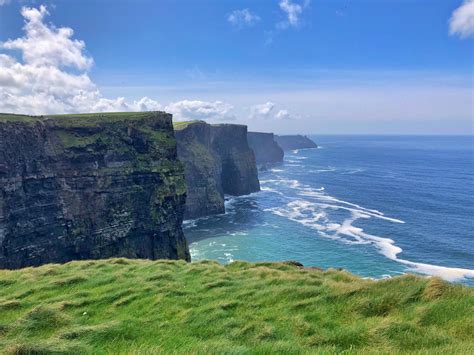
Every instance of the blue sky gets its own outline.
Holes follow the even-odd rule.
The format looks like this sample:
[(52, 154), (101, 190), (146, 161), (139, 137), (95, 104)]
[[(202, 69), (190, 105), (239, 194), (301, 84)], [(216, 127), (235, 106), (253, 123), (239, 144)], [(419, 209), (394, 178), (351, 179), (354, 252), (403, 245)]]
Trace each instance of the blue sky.
[[(457, 28), (450, 30), (450, 20), (454, 11), (464, 4), (458, 0), (393, 0), (351, 1), (347, 0), (187, 1), (30, 1), (0, 0), (0, 34), (1, 42), (25, 37), (23, 7), (47, 6), (40, 21), (54, 31), (61, 27), (73, 29), (74, 33), (68, 40), (83, 40), (80, 56), (93, 59), (93, 65), (80, 67), (59, 61), (55, 62), (60, 70), (79, 75), (85, 73), (91, 83), (87, 90), (100, 91), (99, 99), (113, 100), (92, 108), (108, 109), (121, 108), (113, 99), (123, 97), (122, 102), (136, 102), (145, 96), (154, 103), (144, 108), (161, 108), (173, 112), (178, 119), (201, 118), (214, 122), (225, 121), (248, 124), (250, 129), (308, 133), (473, 134), (473, 59), (472, 18), (468, 9), (463, 13)], [(0, 52), (25, 65), (36, 65), (21, 60), (27, 50), (37, 54), (34, 41), (30, 41), (29, 47), (2, 48)], [(56, 102), (49, 107), (28, 108), (34, 114), (55, 109), (67, 112), (75, 110), (69, 97), (66, 107)], [(21, 111), (21, 106), (5, 106), (0, 108)], [(40, 93), (61, 100), (59, 93)], [(25, 98), (36, 94), (29, 88)], [(44, 51), (40, 55), (55, 55)], [(88, 106), (77, 106), (78, 111)]]

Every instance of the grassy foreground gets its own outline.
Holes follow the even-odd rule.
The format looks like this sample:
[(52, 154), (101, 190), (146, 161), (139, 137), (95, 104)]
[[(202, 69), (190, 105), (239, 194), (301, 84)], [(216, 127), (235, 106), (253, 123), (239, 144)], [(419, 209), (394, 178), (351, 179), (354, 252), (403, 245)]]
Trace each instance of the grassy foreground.
[(51, 265), (14, 271), (0, 270), (0, 353), (134, 353), (178, 352), (207, 353), (267, 353), (271, 352), (292, 353), (373, 353), (377, 352), (446, 353), (474, 353), (474, 289), (446, 283), (436, 278), (426, 279), (408, 275), (378, 282), (361, 279), (344, 271), (303, 269), (284, 263), (254, 263), (236, 262), (224, 267), (214, 262), (186, 263), (181, 261), (111, 260), (74, 262), (63, 265)]

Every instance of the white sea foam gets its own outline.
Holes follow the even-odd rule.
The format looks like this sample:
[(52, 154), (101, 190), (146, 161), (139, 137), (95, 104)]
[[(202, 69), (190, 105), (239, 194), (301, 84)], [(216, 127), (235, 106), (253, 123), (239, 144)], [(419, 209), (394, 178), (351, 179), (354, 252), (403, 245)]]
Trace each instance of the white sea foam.
[[(367, 244), (372, 245), (384, 256), (394, 261), (405, 265), (408, 269), (418, 273), (440, 277), (449, 281), (458, 281), (467, 278), (474, 278), (474, 270), (458, 268), (454, 268), (414, 262), (397, 257), (403, 251), (391, 238), (376, 236), (365, 232), (362, 228), (354, 226), (354, 222), (360, 219), (376, 218), (393, 223), (406, 223), (399, 219), (385, 216), (383, 212), (373, 209), (366, 208), (357, 204), (338, 199), (325, 193), (323, 188), (315, 189), (303, 184), (296, 180), (284, 179), (277, 181), (267, 179), (267, 184), (283, 185), (295, 189), (297, 194), (303, 198), (293, 200), (282, 206), (266, 209), (276, 215), (282, 216), (315, 230), (323, 237), (334, 239), (350, 244)], [(349, 212), (351, 216), (339, 223), (331, 220), (325, 210), (343, 210)], [(271, 191), (270, 187), (264, 187)]]
[(234, 261), (233, 256), (231, 253), (224, 253), (225, 258), (227, 263), (232, 263)]

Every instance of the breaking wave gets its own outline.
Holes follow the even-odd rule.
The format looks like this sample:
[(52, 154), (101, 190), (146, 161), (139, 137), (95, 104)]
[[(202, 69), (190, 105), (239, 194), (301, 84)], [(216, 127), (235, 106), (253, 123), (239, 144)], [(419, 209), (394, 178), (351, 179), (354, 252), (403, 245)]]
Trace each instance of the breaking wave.
[[(331, 196), (325, 192), (324, 187), (315, 188), (305, 185), (294, 179), (272, 179), (268, 180), (261, 180), (262, 191), (277, 194), (284, 200), (281, 206), (265, 209), (272, 213), (303, 225), (316, 231), (318, 235), (349, 244), (359, 244), (372, 245), (380, 253), (389, 259), (406, 266), (408, 270), (427, 275), (438, 276), (449, 281), (457, 281), (469, 278), (474, 278), (474, 270), (459, 268), (453, 268), (410, 261), (397, 257), (403, 250), (390, 238), (373, 235), (366, 232), (361, 228), (354, 225), (357, 220), (375, 218), (391, 223), (406, 223), (399, 219), (387, 216), (382, 212), (375, 209), (371, 209)], [(341, 211), (347, 214), (346, 218), (338, 221), (330, 215), (332, 211)], [(296, 193), (297, 199), (289, 197), (278, 188), (282, 185)]]

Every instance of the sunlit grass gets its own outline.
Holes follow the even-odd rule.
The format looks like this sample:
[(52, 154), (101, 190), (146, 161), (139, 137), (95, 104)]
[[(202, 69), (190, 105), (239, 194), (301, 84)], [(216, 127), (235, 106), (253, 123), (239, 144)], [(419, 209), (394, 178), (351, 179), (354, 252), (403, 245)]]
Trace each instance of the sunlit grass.
[(402, 352), (433, 353), (474, 353), (474, 289), (462, 286), (449, 284), (435, 278), (427, 279), (408, 275), (378, 282), (362, 279), (343, 271), (330, 270), (326, 271), (303, 269), (284, 263), (254, 263), (236, 262), (226, 266), (213, 262), (187, 263), (180, 261), (158, 261), (112, 259), (103, 261), (72, 262), (64, 265), (51, 265), (14, 271), (0, 270), (0, 353), (73, 353), (92, 352), (99, 353), (162, 352), (303, 353), (313, 352), (332, 353), (345, 351), (349, 353)]

